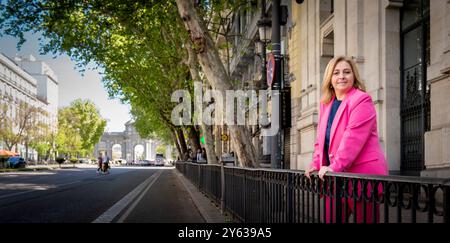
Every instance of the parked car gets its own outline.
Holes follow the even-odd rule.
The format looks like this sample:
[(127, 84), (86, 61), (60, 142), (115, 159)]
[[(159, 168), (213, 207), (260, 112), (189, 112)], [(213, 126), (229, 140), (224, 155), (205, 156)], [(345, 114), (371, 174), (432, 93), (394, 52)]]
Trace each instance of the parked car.
[(9, 157), (7, 161), (7, 166), (11, 168), (25, 168), (26, 164), (27, 164), (23, 157), (17, 156), (12, 156), (14, 157)]

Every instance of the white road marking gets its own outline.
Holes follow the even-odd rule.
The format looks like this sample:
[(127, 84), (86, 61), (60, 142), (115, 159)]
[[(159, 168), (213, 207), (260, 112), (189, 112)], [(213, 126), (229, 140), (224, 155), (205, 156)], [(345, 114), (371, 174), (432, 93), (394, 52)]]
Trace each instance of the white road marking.
[(120, 218), (117, 222), (123, 222), (126, 218), (136, 206), (138, 203), (153, 184), (162, 173), (162, 170), (160, 170), (147, 179), (138, 186), (132, 191), (125, 196), (91, 223), (109, 223), (125, 208), (140, 194), (139, 198), (136, 200), (134, 202), (130, 207)]

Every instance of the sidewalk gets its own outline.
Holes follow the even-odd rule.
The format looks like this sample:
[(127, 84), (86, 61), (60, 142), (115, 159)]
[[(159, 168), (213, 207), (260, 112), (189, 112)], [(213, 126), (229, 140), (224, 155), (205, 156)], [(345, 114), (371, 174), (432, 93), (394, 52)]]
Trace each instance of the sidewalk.
[(198, 190), (198, 188), (182, 175), (179, 171), (175, 169), (174, 172), (178, 178), (184, 186), (186, 190), (190, 195), (195, 205), (204, 219), (208, 223), (234, 223), (232, 216), (228, 215), (222, 215), (220, 211), (220, 206), (215, 206), (213, 202)]

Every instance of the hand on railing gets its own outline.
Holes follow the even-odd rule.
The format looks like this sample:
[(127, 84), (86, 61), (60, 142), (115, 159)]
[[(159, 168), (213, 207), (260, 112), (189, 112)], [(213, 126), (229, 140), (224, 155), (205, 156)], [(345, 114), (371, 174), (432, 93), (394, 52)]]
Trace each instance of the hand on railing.
[(312, 172), (318, 171), (318, 169), (314, 167), (312, 167), (310, 168), (305, 171), (305, 175), (308, 179), (312, 180), (311, 179), (310, 177)]
[(327, 172), (333, 172), (333, 171), (330, 167), (326, 166), (322, 166), (320, 169), (318, 174), (320, 179), (323, 180), (324, 180), (324, 177)]

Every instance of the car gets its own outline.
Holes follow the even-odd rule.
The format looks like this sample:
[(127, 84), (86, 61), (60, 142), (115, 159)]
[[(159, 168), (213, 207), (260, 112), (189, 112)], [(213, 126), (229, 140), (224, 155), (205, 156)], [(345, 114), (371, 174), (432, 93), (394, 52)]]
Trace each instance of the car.
[(152, 163), (148, 160), (139, 160), (139, 165), (142, 166), (148, 166)]
[(122, 165), (126, 165), (129, 163), (124, 159), (118, 159), (114, 162), (117, 164)]
[(163, 154), (156, 154), (156, 156), (154, 164), (156, 166), (164, 166), (165, 162), (165, 160)]
[(25, 168), (27, 163), (26, 162), (23, 157), (17, 156), (12, 156), (14, 157), (9, 157), (7, 161), (7, 166), (11, 168)]
[(78, 157), (79, 163), (83, 163), (88, 164), (92, 161), (88, 158), (79, 158)]

